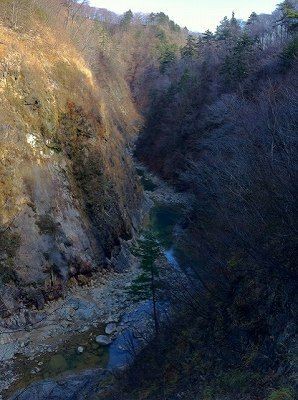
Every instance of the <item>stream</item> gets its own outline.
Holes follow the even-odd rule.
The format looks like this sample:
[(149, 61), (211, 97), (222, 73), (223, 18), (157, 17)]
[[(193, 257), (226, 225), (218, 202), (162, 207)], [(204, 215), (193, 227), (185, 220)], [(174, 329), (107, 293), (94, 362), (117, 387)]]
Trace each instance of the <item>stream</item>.
[[(152, 308), (152, 303), (148, 300), (140, 303), (131, 311), (122, 316), (118, 332), (114, 335), (112, 343), (106, 347), (96, 343), (96, 335), (105, 334), (105, 326), (100, 326), (78, 334), (74, 334), (68, 339), (53, 353), (42, 354), (31, 359), (20, 355), (17, 360), (19, 378), (14, 385), (14, 395), (9, 399), (20, 400), (67, 399), (76, 399), (87, 398), (98, 389), (98, 385), (106, 377), (107, 371), (124, 368), (132, 362), (135, 354), (144, 346), (144, 331), (151, 335), (153, 330), (151, 314)], [(156, 232), (162, 243), (164, 255), (171, 267), (178, 271), (180, 270), (175, 243), (174, 230), (183, 215), (182, 205), (155, 201), (149, 213), (147, 225)], [(157, 186), (143, 170), (137, 170), (145, 192), (154, 192)], [(168, 312), (167, 303), (159, 304), (159, 311), (161, 318)], [(79, 396), (75, 395), (77, 387), (84, 387)]]

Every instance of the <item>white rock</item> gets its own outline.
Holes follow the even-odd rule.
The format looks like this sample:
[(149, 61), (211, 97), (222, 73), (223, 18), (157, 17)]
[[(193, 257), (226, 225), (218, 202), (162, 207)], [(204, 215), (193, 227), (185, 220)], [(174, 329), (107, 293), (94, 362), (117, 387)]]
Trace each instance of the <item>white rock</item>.
[(27, 139), (27, 143), (32, 147), (35, 148), (37, 144), (37, 137), (33, 134), (28, 134), (26, 138)]
[(80, 345), (77, 349), (78, 353), (83, 353), (84, 352), (84, 348), (81, 346)]

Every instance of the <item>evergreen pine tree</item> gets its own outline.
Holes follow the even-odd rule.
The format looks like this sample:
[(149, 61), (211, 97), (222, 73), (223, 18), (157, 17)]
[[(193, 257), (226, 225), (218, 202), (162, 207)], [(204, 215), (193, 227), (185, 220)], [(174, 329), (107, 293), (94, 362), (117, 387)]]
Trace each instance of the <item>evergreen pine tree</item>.
[(133, 14), (131, 10), (128, 10), (128, 11), (124, 13), (122, 18), (120, 24), (121, 27), (126, 28), (130, 25), (133, 19)]
[(252, 12), (248, 19), (246, 23), (246, 26), (252, 25), (256, 23), (258, 20), (259, 19), (257, 14), (254, 12)]
[(159, 332), (159, 321), (157, 308), (158, 292), (161, 286), (158, 268), (156, 266), (156, 262), (161, 253), (160, 245), (156, 236), (152, 231), (148, 230), (143, 235), (138, 241), (136, 246), (133, 251), (133, 254), (141, 258), (141, 273), (133, 282), (129, 290), (129, 293), (135, 301), (151, 299), (152, 303), (154, 323), (156, 334)]
[(250, 66), (250, 57), (253, 51), (254, 40), (250, 38), (247, 34), (243, 34), (238, 40), (236, 44), (229, 54), (226, 58), (223, 65), (222, 73), (226, 82), (229, 86), (234, 87), (245, 78), (248, 74)]
[(298, 11), (297, 6), (294, 1), (288, 0), (284, 1), (278, 5), (278, 7), (282, 14), (282, 16), (278, 23), (286, 32), (288, 34), (292, 34), (297, 33), (298, 27)]
[(241, 28), (238, 21), (235, 16), (235, 12), (233, 12), (230, 21), (230, 36), (234, 37), (234, 38), (238, 36), (241, 32)]
[(163, 40), (160, 45), (159, 48), (160, 56), (159, 54), (160, 70), (163, 73), (165, 73), (167, 69), (176, 59), (177, 45), (175, 44), (169, 43), (167, 40)]
[(198, 52), (198, 44), (195, 37), (191, 35), (188, 35), (187, 42), (185, 46), (181, 49), (181, 54), (183, 58), (187, 58), (190, 59), (195, 57)]
[(209, 30), (208, 30), (204, 32), (202, 36), (203, 41), (210, 42), (213, 38), (214, 40), (214, 34)]
[(230, 36), (230, 23), (229, 19), (225, 16), (216, 30), (216, 39), (219, 40), (225, 40), (229, 38)]

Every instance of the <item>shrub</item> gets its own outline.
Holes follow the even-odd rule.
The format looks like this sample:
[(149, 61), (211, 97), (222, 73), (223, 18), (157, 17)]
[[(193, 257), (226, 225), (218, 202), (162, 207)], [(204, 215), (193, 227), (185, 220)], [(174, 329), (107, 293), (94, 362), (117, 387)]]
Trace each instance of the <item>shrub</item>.
[(251, 389), (251, 386), (255, 386), (256, 382), (260, 379), (259, 375), (249, 372), (238, 370), (231, 370), (220, 375), (218, 383), (220, 388), (222, 388), (223, 391), (239, 393), (244, 393)]
[(16, 273), (13, 269), (13, 265), (6, 263), (0, 262), (0, 283), (7, 284), (13, 282), (18, 283), (18, 277)]
[(0, 282), (5, 284), (12, 282), (18, 283), (18, 278), (16, 273), (13, 269), (13, 260), (16, 255), (18, 249), (20, 245), (20, 235), (17, 233), (13, 233), (9, 230), (0, 232)]
[(15, 257), (17, 251), (20, 245), (20, 235), (17, 233), (13, 233), (10, 231), (3, 231), (2, 233), (0, 229), (0, 255), (6, 254), (7, 258), (11, 258)]
[(36, 222), (36, 226), (37, 225), (39, 229), (41, 234), (50, 235), (54, 236), (58, 234), (60, 229), (59, 228), (59, 223), (56, 223), (51, 215), (45, 214), (46, 215), (41, 215)]
[(282, 67), (285, 71), (289, 69), (297, 58), (298, 48), (298, 38), (295, 38), (286, 46), (281, 55)]
[(294, 400), (293, 392), (292, 389), (288, 388), (282, 388), (275, 390), (269, 395), (268, 400)]

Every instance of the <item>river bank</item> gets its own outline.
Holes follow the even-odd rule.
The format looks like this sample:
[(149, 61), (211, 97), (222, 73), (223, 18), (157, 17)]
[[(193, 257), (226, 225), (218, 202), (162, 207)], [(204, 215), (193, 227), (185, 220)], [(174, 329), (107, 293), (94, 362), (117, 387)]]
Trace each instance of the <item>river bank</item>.
[[(4, 359), (1, 366), (1, 374), (2, 391), (12, 384), (20, 386), (45, 377), (40, 362), (44, 365), (52, 362), (53, 366), (49, 372), (54, 376), (63, 372), (55, 362), (55, 356), (61, 354), (63, 359), (69, 348), (76, 350), (79, 346), (86, 347), (84, 343), (91, 333), (99, 335), (105, 333), (105, 325), (113, 322), (120, 325), (121, 321), (121, 316), (135, 306), (127, 299), (126, 290), (131, 281), (137, 274), (137, 265), (132, 263), (129, 272), (119, 273), (109, 272), (105, 275), (94, 277), (90, 285), (82, 288), (78, 287), (73, 289), (62, 299), (50, 305), (41, 313), (36, 313), (35, 318), (42, 321), (33, 325), (25, 331), (9, 331), (1, 336), (1, 354)], [(89, 363), (89, 368), (95, 366), (93, 362)], [(117, 330), (121, 331), (123, 327), (117, 326)], [(66, 362), (65, 368), (67, 372), (68, 366)], [(23, 365), (26, 371), (25, 376)]]
[[(116, 367), (123, 367), (129, 359), (130, 355), (124, 344), (129, 342), (129, 336), (134, 337), (134, 346), (141, 348), (151, 332), (150, 323), (150, 306), (146, 303), (134, 305), (127, 294), (127, 289), (139, 272), (138, 260), (130, 254), (131, 242), (122, 242), (121, 264), (126, 263), (126, 268), (120, 272), (110, 271), (94, 276), (88, 286), (71, 288), (64, 298), (47, 306), (42, 312), (34, 311), (31, 317), (33, 323), (26, 331), (16, 330), (1, 334), (0, 348), (3, 360), (1, 371), (0, 387), (7, 398), (17, 389), (21, 390), (23, 399), (31, 397), (31, 392), (23, 389), (34, 382), (51, 381), (53, 389), (58, 378), (64, 380), (66, 375), (75, 373), (75, 378), (86, 371), (100, 367), (104, 377), (107, 370)], [(145, 194), (144, 225), (150, 224), (162, 234), (167, 244), (162, 258), (159, 263), (167, 276), (177, 262), (172, 252), (172, 241), (173, 229), (189, 201), (183, 195), (176, 193), (163, 182), (150, 174), (140, 166), (136, 166), (143, 184)], [(100, 334), (108, 337), (109, 348), (97, 345), (96, 338)], [(107, 335), (106, 331), (109, 325), (115, 328)], [(36, 384), (32, 384), (30, 390), (35, 390)], [(38, 382), (38, 387), (43, 391), (42, 385)], [(144, 180), (150, 183), (149, 189)]]

